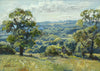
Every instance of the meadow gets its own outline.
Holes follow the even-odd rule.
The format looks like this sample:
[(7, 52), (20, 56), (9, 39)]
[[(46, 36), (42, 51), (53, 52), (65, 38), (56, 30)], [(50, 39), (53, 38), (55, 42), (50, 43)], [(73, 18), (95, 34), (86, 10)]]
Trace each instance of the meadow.
[(0, 71), (99, 71), (100, 69), (100, 62), (95, 60), (91, 60), (83, 59), (78, 57), (72, 56), (70, 56), (67, 58), (68, 57), (64, 58), (59, 57), (61, 56), (49, 57), (50, 56), (46, 57), (41, 54), (33, 54), (32, 56), (26, 55), (28, 56), (22, 56), (24, 57), (17, 55), (0, 55)]

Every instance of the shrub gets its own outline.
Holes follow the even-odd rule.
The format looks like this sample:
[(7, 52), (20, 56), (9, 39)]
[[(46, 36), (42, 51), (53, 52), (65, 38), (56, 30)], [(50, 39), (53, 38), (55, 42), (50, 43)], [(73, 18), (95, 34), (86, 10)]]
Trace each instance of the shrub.
[(39, 48), (40, 52), (41, 53), (45, 52), (47, 46), (42, 46)]
[(40, 52), (39, 48), (34, 48), (33, 51), (33, 53), (40, 53)]
[(50, 45), (52, 46), (49, 46), (46, 48), (45, 55), (49, 56), (47, 55), (52, 56), (59, 55), (61, 52), (61, 47), (54, 45)]
[(76, 44), (75, 40), (71, 39), (68, 39), (66, 44), (65, 42), (65, 46), (68, 47), (69, 51), (73, 53), (74, 53), (75, 49), (76, 49), (77, 43)]
[(15, 49), (11, 48), (11, 45), (9, 43), (5, 42), (0, 42), (0, 54), (15, 54), (16, 53)]
[(68, 56), (72, 55), (72, 52), (68, 50), (63, 46), (64, 47), (60, 47), (62, 48), (62, 52), (63, 54), (67, 54)]
[(25, 53), (32, 53), (33, 50), (31, 49), (27, 49), (26, 48)]

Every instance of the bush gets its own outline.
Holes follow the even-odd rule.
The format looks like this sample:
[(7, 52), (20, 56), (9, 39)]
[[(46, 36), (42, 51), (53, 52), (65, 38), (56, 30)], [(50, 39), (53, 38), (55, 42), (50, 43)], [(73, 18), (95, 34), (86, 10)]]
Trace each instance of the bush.
[(34, 51), (31, 49), (27, 49), (26, 48), (25, 53), (32, 53)]
[(34, 47), (33, 45), (32, 53), (44, 53), (46, 49), (47, 46), (45, 45), (40, 46), (36, 45), (38, 46), (34, 48)]
[(16, 53), (15, 49), (11, 48), (11, 45), (9, 43), (5, 42), (0, 42), (0, 54), (15, 54)]
[(68, 39), (66, 44), (65, 42), (65, 46), (68, 47), (69, 51), (73, 53), (74, 53), (75, 49), (76, 49), (77, 43), (76, 44), (75, 40), (71, 39)]
[(33, 51), (33, 53), (40, 53), (40, 52), (39, 48), (34, 48)]
[(59, 55), (61, 52), (61, 47), (54, 45), (50, 45), (52, 46), (48, 46), (46, 49), (45, 54), (47, 56), (52, 56)]
[(42, 46), (39, 48), (40, 52), (41, 53), (45, 52), (47, 46)]

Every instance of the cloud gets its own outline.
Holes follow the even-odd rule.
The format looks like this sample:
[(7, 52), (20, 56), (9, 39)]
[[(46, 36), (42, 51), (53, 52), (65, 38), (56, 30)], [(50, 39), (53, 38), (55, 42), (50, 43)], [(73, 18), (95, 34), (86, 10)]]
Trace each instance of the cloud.
[(80, 12), (84, 10), (84, 9), (95, 8), (93, 7), (98, 7), (99, 4), (98, 3), (100, 2), (99, 0), (93, 1), (95, 0), (28, 0), (30, 1), (26, 0), (15, 0), (11, 1), (5, 0), (0, 0), (0, 19), (1, 21), (5, 19), (9, 13), (15, 9), (16, 8), (18, 8), (27, 9), (31, 11), (36, 19), (37, 22), (44, 21), (53, 21), (66, 20), (70, 20), (79, 19), (80, 17)]
[(87, 1), (81, 2), (80, 1), (73, 3), (69, 1), (45, 1), (47, 2), (43, 1), (45, 2), (39, 2), (38, 5), (31, 5), (30, 10), (35, 13), (33, 13), (37, 19), (37, 21), (46, 21), (44, 20), (52, 21), (56, 21), (59, 20), (57, 21), (62, 20), (72, 20), (79, 19), (80, 18), (79, 14), (80, 16), (80, 11), (81, 11), (89, 7), (92, 3)]
[(72, 3), (63, 1), (45, 1), (47, 2), (43, 1), (45, 2), (38, 2), (40, 3), (36, 6), (32, 5), (34, 6), (31, 5), (31, 7), (34, 11), (34, 9), (39, 11), (42, 12), (49, 12), (47, 13), (52, 12), (66, 12), (74, 10), (78, 10), (88, 7), (90, 4), (91, 3), (87, 1), (85, 2), (81, 2), (77, 3), (76, 1), (76, 3)]

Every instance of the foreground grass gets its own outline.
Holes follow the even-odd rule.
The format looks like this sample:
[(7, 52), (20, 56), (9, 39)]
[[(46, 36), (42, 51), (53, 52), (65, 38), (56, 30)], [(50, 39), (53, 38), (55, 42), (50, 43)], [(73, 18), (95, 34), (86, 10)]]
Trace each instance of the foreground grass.
[(92, 60), (88, 60), (75, 57), (64, 58), (58, 57), (42, 57), (38, 54), (35, 54), (33, 57), (29, 57), (16, 55), (0, 55), (0, 71), (100, 71), (100, 62), (98, 61)]

